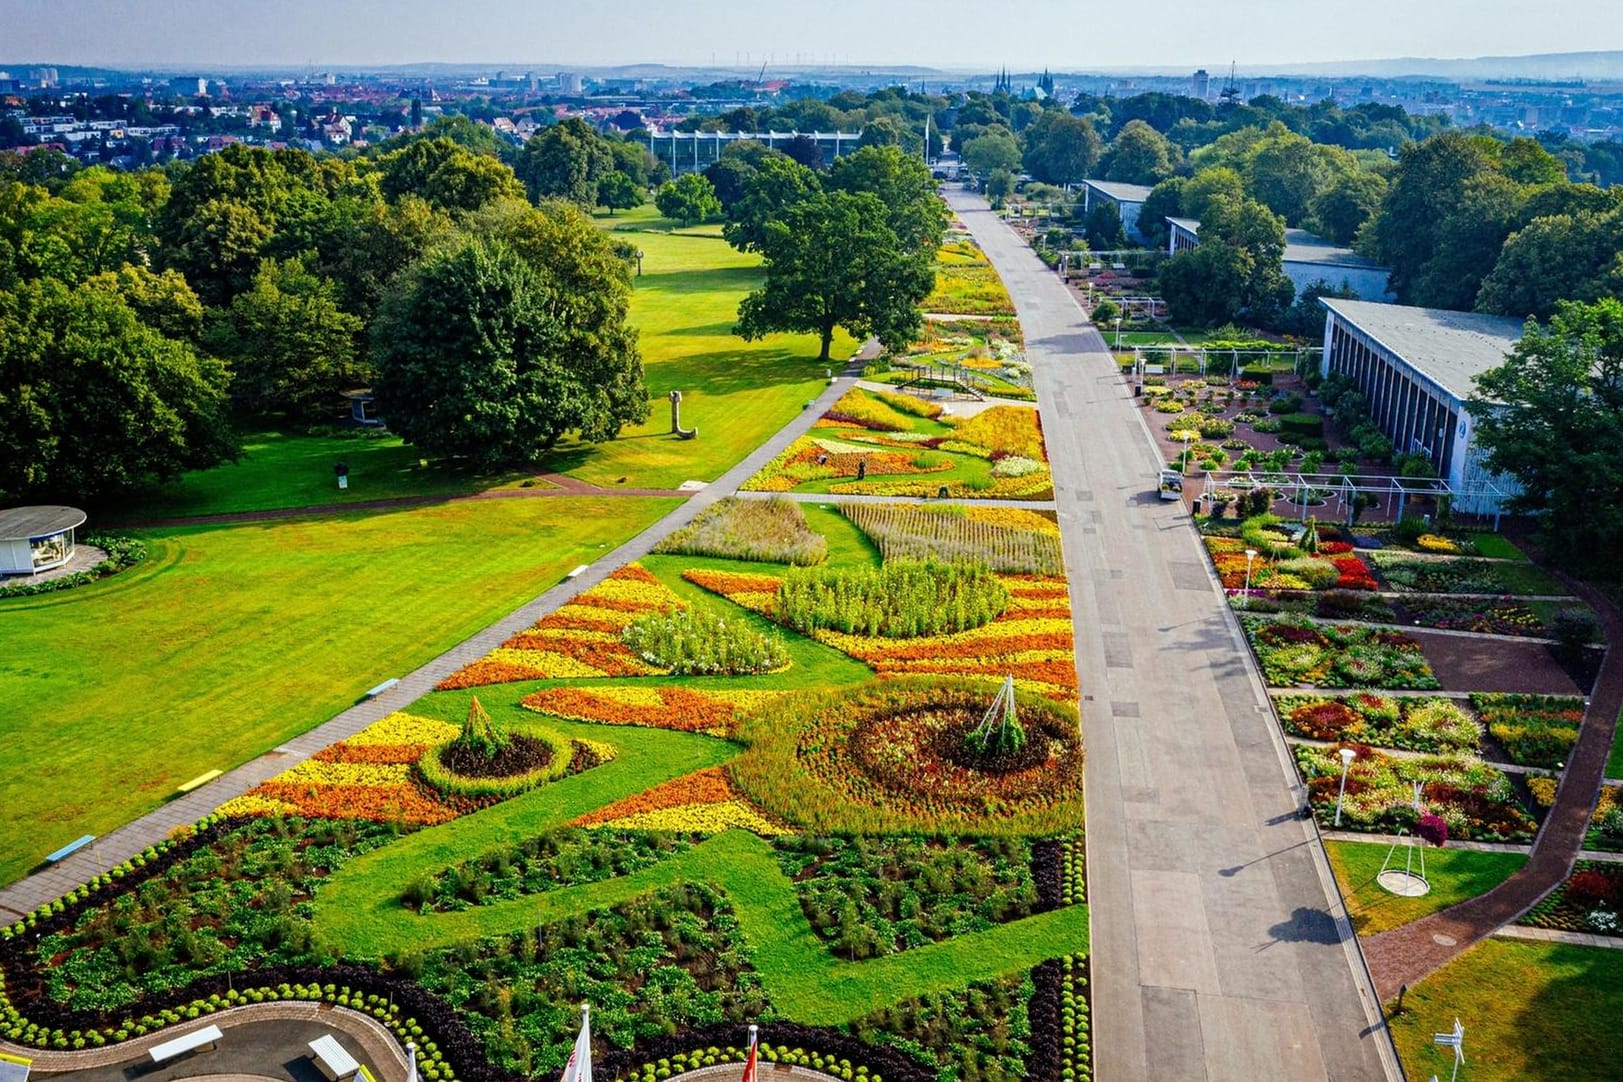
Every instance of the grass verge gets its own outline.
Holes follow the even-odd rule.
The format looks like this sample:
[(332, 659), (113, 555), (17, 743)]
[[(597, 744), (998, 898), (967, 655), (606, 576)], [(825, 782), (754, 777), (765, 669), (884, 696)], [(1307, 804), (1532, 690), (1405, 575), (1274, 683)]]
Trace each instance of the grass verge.
[[(1479, 895), (1503, 882), (1526, 862), (1525, 854), (1452, 849), (1426, 849), (1425, 873), (1432, 890), (1419, 898), (1402, 898), (1388, 892), (1377, 884), (1376, 877), (1391, 852), (1391, 867), (1404, 869), (1406, 855), (1401, 847), (1393, 854), (1390, 844), (1327, 841), (1325, 849), (1347, 905), (1350, 920), (1358, 936), (1369, 936), (1403, 925)], [(1419, 871), (1418, 852), (1414, 869)]]

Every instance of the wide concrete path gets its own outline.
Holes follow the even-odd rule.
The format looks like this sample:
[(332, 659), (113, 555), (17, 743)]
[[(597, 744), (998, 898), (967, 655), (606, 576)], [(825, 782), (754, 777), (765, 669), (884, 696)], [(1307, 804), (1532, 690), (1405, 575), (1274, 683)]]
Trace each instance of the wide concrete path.
[(1087, 762), (1087, 856), (1092, 925), (1095, 1063), (1100, 1082), (1163, 1080), (1370, 1080), (1402, 1077), (1314, 828), (1295, 815), (1303, 796), (1228, 608), (1210, 575), (1182, 504), (1160, 502), (1154, 486), (1157, 458), (1104, 345), (1064, 286), (975, 196), (954, 190), (947, 197), (1001, 274), (1016, 303), (1035, 375), (1072, 585)]

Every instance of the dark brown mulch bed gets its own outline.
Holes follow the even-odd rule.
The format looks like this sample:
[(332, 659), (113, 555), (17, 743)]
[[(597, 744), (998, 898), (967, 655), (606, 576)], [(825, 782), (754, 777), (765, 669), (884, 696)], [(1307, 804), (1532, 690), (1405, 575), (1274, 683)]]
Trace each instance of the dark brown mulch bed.
[(1546, 645), (1503, 638), (1481, 638), (1431, 633), (1419, 628), (1409, 628), (1403, 632), (1421, 643), (1426, 658), (1445, 690), (1586, 696), (1589, 688), (1588, 680), (1581, 687), (1556, 659)]
[(441, 764), (457, 775), (473, 778), (504, 778), (530, 773), (550, 765), (553, 753), (552, 746), (546, 742), (521, 733), (510, 735), (508, 744), (493, 757), (488, 757), (471, 748), (454, 745), (447, 746), (440, 754)]

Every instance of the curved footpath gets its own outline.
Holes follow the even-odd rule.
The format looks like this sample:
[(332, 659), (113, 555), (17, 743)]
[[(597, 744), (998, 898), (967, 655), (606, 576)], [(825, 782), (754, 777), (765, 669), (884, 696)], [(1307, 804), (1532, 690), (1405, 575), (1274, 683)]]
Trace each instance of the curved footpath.
[[(150, 1069), (126, 1074), (154, 1075), (146, 1053), (154, 1046), (208, 1025), (217, 1025), (225, 1035), (219, 1048), (230, 1047), (232, 1029), (247, 1026), (263, 1028), (279, 1023), (296, 1023), (300, 1032), (312, 1025), (346, 1036), (351, 1051), (358, 1047), (361, 1059), (379, 1071), (378, 1082), (405, 1082), (408, 1068), (406, 1055), (392, 1033), (379, 1022), (363, 1013), (325, 1003), (280, 1001), (234, 1007), (121, 1043), (75, 1051), (39, 1050), (0, 1039), (0, 1052), (32, 1059), (32, 1073), (49, 1074), (90, 1071), (131, 1063), (144, 1064)], [(273, 1040), (255, 1042), (267, 1052), (276, 1049), (276, 1056), (264, 1065), (268, 1068), (308, 1054), (307, 1041), (289, 1037), (285, 1048)], [(207, 1057), (177, 1060), (186, 1077), (231, 1078), (231, 1074), (209, 1075)], [(282, 1075), (248, 1075), (240, 1077), (278, 1078)]]
[(1554, 803), (1539, 830), (1527, 863), (1509, 878), (1485, 894), (1371, 938), (1363, 947), (1382, 1002), (1395, 998), (1402, 987), (1420, 980), (1499, 928), (1520, 918), (1569, 875), (1584, 843), (1605, 771), (1619, 714), (1623, 709), (1623, 657), (1617, 647), (1623, 640), (1623, 619), (1613, 603), (1591, 587), (1567, 580), (1569, 587), (1598, 613), (1609, 646), (1589, 698), (1578, 741), (1567, 761)]
[(976, 195), (949, 190), (948, 199), (998, 270), (1016, 303), (1034, 373), (1071, 581), (1087, 760), (1087, 864), (1092, 917), (1093, 1030), (1096, 1076), (1108, 1082), (1197, 1079), (1226, 1082), (1401, 1079), (1400, 1069), (1313, 824), (1296, 817), (1302, 794), (1260, 680), (1182, 504), (1163, 503), (1154, 489), (1159, 458), (1106, 346), (1068, 290)]
[[(810, 427), (838, 398), (855, 385), (870, 347), (864, 347), (839, 375), (790, 422), (706, 488), (693, 494), (685, 503), (629, 541), (602, 555), (579, 577), (561, 583), (499, 621), (399, 679), (399, 683), (376, 698), (358, 703), (330, 720), (236, 768), (190, 794), (182, 795), (108, 834), (58, 864), (28, 876), (0, 891), (0, 923), (8, 922), (71, 891), (103, 871), (164, 840), (174, 829), (194, 823), (224, 803), (333, 743), (346, 738), (433, 690), (438, 681), (486, 654), (540, 618), (606, 578), (614, 569), (650, 553), (655, 545), (748, 479)], [(341, 505), (332, 511), (355, 510), (357, 505)]]

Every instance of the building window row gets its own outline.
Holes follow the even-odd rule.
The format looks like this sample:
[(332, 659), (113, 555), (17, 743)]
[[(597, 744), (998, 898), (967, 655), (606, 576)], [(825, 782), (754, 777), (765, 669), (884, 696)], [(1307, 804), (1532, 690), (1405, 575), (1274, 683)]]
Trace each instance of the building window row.
[(1331, 321), (1329, 370), (1347, 373), (1367, 400), (1370, 416), (1400, 454), (1425, 453), (1442, 477), (1447, 477), (1452, 464), (1456, 410), (1413, 377), (1412, 369), (1335, 318)]

